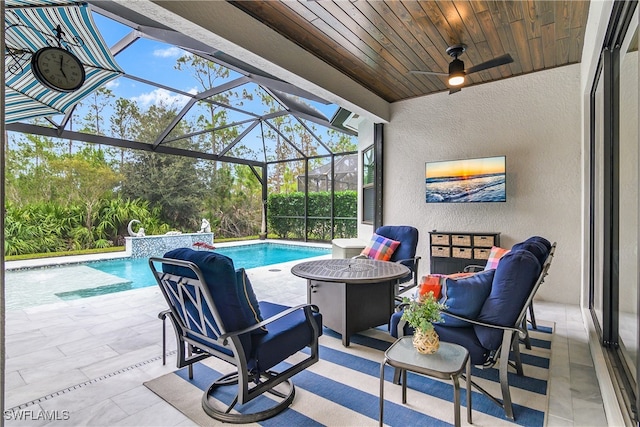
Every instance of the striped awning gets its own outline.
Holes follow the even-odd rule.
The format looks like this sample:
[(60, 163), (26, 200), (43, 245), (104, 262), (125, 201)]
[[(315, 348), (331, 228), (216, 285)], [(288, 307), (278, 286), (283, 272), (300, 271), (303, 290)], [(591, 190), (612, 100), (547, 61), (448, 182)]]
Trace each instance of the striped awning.
[[(123, 74), (123, 70), (119, 67), (93, 21), (88, 4), (59, 0), (6, 0), (5, 5), (5, 122), (10, 123), (31, 118), (65, 113), (78, 102), (103, 85)], [(76, 91), (69, 93), (55, 91), (39, 83), (31, 69), (30, 58), (40, 47), (57, 46), (54, 30), (59, 24), (64, 34), (63, 45), (78, 57), (85, 67), (86, 79), (82, 87)]]

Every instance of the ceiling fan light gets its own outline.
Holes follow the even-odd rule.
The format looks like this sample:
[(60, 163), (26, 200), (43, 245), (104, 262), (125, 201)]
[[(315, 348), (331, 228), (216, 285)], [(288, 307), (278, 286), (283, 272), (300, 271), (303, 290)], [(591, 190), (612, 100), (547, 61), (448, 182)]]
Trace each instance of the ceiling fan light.
[(448, 82), (450, 86), (458, 86), (462, 85), (465, 81), (465, 77), (463, 73), (457, 73), (459, 74), (454, 74), (449, 76), (449, 78)]
[(456, 58), (449, 64), (449, 76), (448, 81), (449, 85), (454, 86), (458, 86), (462, 85), (465, 81), (465, 76), (464, 65), (463, 61)]

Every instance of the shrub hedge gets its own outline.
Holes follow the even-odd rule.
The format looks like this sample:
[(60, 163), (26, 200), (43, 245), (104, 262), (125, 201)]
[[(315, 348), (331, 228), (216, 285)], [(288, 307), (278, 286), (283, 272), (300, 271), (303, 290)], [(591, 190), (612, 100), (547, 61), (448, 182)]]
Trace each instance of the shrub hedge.
[[(290, 239), (304, 239), (305, 194), (301, 191), (287, 194), (270, 194), (268, 198), (267, 211), (268, 228), (270, 232), (275, 234), (281, 238)], [(326, 241), (331, 239), (331, 192), (313, 192), (309, 194), (308, 217), (308, 239)], [(356, 237), (357, 233), (357, 192), (353, 190), (335, 192), (334, 203), (334, 238), (340, 238)]]

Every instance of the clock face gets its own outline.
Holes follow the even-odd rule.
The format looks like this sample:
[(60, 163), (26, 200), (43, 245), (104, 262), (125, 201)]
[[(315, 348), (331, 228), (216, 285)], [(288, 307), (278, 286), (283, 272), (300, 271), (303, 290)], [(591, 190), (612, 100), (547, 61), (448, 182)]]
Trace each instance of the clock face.
[(33, 56), (31, 63), (33, 72), (36, 78), (44, 85), (54, 90), (62, 92), (71, 92), (80, 88), (85, 80), (85, 71), (82, 64), (75, 55), (64, 49), (56, 47), (47, 47), (39, 49)]

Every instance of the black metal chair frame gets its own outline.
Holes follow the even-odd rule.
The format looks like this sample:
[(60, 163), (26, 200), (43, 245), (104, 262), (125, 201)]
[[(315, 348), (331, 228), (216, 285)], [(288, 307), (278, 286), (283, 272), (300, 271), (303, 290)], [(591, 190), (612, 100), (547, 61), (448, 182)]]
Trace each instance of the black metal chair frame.
[[(469, 323), (503, 331), (503, 336), (501, 346), (489, 355), (484, 364), (476, 367), (483, 369), (489, 369), (498, 365), (500, 382), (502, 394), (502, 402), (472, 380), (470, 384), (496, 404), (504, 409), (506, 417), (515, 421), (508, 379), (508, 371), (509, 367), (513, 368), (520, 377), (524, 374), (520, 356), (519, 344), (521, 339), (525, 344), (526, 348), (531, 349), (527, 325), (527, 312), (532, 305), (533, 298), (547, 275), (556, 247), (555, 241), (550, 250), (549, 254), (542, 267), (538, 278), (513, 326), (503, 326), (485, 323), (453, 314), (447, 312), (448, 316), (465, 321)], [(404, 336), (405, 321), (400, 321), (397, 328), (398, 337)], [(394, 384), (400, 384), (400, 373), (397, 368), (394, 373)], [(513, 360), (510, 360), (510, 353)]]
[(418, 271), (420, 256), (415, 256), (412, 258), (400, 260), (396, 260), (395, 262), (400, 263), (409, 267), (406, 263), (412, 262), (414, 267), (410, 267), (413, 281), (409, 282), (401, 283), (399, 278), (396, 287), (396, 299), (400, 301), (403, 299), (399, 295), (405, 292), (418, 286)]
[[(149, 265), (170, 309), (160, 312), (158, 317), (164, 321), (167, 316), (173, 324), (177, 342), (177, 368), (188, 367), (189, 379), (193, 379), (193, 364), (212, 356), (225, 361), (236, 367), (236, 371), (225, 375), (216, 380), (205, 392), (202, 399), (202, 407), (208, 415), (220, 421), (234, 423), (252, 423), (272, 417), (287, 408), (293, 401), (295, 394), (295, 387), (289, 378), (319, 361), (318, 346), (319, 328), (312, 314), (319, 311), (316, 306), (305, 304), (292, 307), (250, 327), (237, 331), (227, 331), (200, 269), (192, 262), (166, 258), (152, 257), (149, 261)], [(247, 361), (240, 336), (247, 334), (299, 310), (303, 310), (306, 320), (313, 328), (313, 337), (309, 345), (310, 351), (308, 356), (281, 372), (250, 372), (247, 366)], [(273, 405), (261, 411), (245, 414), (231, 412), (237, 404), (244, 404), (266, 392), (276, 396)], [(234, 399), (226, 409), (218, 409), (209, 397), (218, 387), (237, 385), (237, 393)], [(163, 263), (192, 269), (197, 279), (166, 273), (157, 270), (154, 263)], [(196, 317), (185, 309), (187, 298), (197, 311)], [(274, 390), (281, 382), (288, 385), (288, 391)], [(217, 338), (209, 335), (206, 330), (219, 331)], [(197, 328), (187, 326), (187, 317), (193, 323), (197, 324)], [(180, 302), (181, 307), (175, 307), (170, 296)], [(211, 317), (205, 315), (205, 306), (209, 309)], [(176, 292), (171, 288), (171, 282), (176, 284)], [(231, 354), (224, 353), (221, 348), (227, 349)]]

